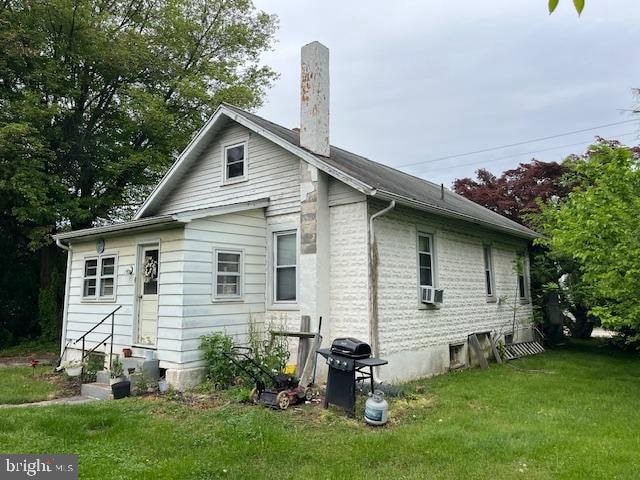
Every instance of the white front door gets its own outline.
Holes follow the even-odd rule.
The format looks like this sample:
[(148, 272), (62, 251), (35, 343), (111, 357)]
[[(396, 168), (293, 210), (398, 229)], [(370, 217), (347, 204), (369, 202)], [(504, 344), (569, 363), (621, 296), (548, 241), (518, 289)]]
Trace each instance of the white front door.
[(148, 245), (140, 247), (140, 261), (138, 267), (139, 271), (137, 276), (138, 282), (138, 308), (136, 337), (136, 344), (143, 345), (155, 346), (157, 337), (158, 305), (158, 282), (159, 260), (159, 250), (158, 245)]

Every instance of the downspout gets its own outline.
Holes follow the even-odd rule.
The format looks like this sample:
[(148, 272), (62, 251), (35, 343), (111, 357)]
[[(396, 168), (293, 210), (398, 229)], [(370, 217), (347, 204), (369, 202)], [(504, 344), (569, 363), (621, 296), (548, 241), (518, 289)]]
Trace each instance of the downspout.
[[(388, 206), (382, 210), (372, 215), (369, 220), (369, 253), (370, 251), (369, 266), (370, 294), (370, 342), (373, 356), (379, 356), (378, 308), (378, 273), (379, 259), (374, 227), (374, 220), (395, 208), (396, 203), (393, 199)], [(374, 375), (374, 381), (379, 383), (379, 379), (376, 372)]]
[[(70, 290), (70, 280), (72, 264), (72, 250), (70, 246), (63, 244), (59, 238), (56, 238), (56, 245), (67, 252), (67, 262), (65, 280), (65, 290), (63, 310), (63, 322), (61, 332), (60, 353), (61, 358), (64, 353), (66, 336), (68, 311)], [(62, 362), (62, 357), (59, 361)]]

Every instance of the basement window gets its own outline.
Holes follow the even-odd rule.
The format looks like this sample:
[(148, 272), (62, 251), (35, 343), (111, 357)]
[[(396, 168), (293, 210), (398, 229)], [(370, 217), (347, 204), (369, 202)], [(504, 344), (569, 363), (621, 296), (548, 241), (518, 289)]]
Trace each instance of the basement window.
[(247, 143), (245, 142), (225, 146), (223, 150), (223, 156), (224, 176), (223, 183), (232, 183), (245, 180), (247, 179)]
[(116, 268), (117, 264), (115, 255), (104, 255), (104, 256), (85, 258), (83, 280), (83, 299), (88, 300), (112, 300), (115, 298), (116, 278)]
[(242, 251), (224, 250), (214, 250), (215, 278), (215, 293), (214, 297), (217, 299), (237, 299), (242, 297), (242, 272), (243, 256)]
[(464, 359), (464, 343), (458, 344), (450, 344), (449, 348), (450, 360), (450, 368), (453, 369), (464, 367), (466, 363)]

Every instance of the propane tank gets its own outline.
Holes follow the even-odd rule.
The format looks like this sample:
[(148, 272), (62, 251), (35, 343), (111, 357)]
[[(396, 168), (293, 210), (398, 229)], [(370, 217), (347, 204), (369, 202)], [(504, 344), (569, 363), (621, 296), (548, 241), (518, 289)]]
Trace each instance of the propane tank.
[(388, 403), (384, 398), (384, 394), (381, 390), (376, 390), (371, 397), (366, 400), (364, 418), (368, 424), (380, 426), (386, 424), (388, 420)]

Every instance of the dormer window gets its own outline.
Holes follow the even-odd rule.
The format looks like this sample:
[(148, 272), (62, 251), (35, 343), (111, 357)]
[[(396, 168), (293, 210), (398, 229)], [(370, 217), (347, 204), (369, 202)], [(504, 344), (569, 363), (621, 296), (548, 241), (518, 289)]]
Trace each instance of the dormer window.
[(225, 146), (223, 151), (224, 183), (233, 183), (239, 181), (247, 180), (247, 145), (245, 141), (241, 143), (235, 144)]

